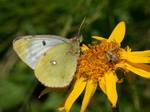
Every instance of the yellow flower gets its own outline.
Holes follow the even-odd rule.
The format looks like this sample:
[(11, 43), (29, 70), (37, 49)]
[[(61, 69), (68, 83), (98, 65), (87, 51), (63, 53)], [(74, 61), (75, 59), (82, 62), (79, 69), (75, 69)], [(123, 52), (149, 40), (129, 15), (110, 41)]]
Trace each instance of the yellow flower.
[(81, 47), (82, 53), (79, 58), (78, 60), (78, 64), (76, 74), (76, 81), (74, 85), (73, 89), (67, 98), (64, 104), (64, 106), (59, 109), (61, 111), (70, 112), (71, 108), (73, 104), (83, 91), (85, 88), (85, 92), (81, 107), (80, 112), (85, 112), (88, 104), (91, 98), (96, 90), (98, 84), (101, 89), (107, 96), (112, 105), (112, 107), (115, 107), (117, 102), (118, 97), (116, 87), (116, 83), (118, 82), (119, 84), (119, 81), (115, 72), (115, 71), (118, 67), (132, 72), (145, 78), (150, 78), (150, 67), (145, 63), (150, 63), (150, 50), (142, 51), (132, 51), (128, 46), (127, 50), (120, 48), (120, 45), (124, 37), (125, 33), (125, 24), (124, 22), (120, 22), (115, 28), (108, 39), (103, 38), (101, 37), (95, 36), (91, 37), (100, 41), (101, 41), (100, 44), (96, 45), (90, 45), (88, 46), (84, 45)]

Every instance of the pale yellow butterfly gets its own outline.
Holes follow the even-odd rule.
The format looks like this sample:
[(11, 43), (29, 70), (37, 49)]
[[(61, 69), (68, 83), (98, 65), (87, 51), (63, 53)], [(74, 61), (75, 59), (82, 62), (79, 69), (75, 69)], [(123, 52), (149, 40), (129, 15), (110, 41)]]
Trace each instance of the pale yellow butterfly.
[(21, 59), (31, 68), (33, 69), (38, 80), (43, 84), (48, 87), (64, 87), (69, 85), (72, 80), (76, 70), (78, 56), (80, 51), (79, 44), (80, 43), (78, 38), (68, 39), (59, 36), (49, 35), (37, 35), (33, 36), (25, 36), (20, 38), (13, 41), (13, 47), (16, 52)]

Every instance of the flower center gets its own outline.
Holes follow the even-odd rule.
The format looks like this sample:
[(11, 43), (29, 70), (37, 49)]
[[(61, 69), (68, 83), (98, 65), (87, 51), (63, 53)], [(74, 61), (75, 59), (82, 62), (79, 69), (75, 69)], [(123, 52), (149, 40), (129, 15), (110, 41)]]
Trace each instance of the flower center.
[(84, 77), (86, 81), (87, 80), (91, 79), (95, 81), (99, 81), (104, 75), (108, 70), (110, 70), (114, 69), (114, 65), (119, 61), (119, 49), (120, 51), (119, 45), (115, 42), (109, 42), (103, 41), (98, 45), (91, 45), (89, 46), (89, 50), (86, 51), (82, 54), (80, 56), (78, 60), (77, 71), (76, 70), (77, 78), (82, 77)]

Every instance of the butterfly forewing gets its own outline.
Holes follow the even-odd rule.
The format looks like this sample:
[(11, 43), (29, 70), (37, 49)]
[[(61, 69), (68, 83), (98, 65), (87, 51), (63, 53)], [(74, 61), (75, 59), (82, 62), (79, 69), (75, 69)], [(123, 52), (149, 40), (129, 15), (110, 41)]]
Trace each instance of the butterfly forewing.
[(48, 50), (52, 48), (54, 46), (58, 44), (64, 43), (68, 43), (68, 39), (63, 38), (58, 36), (48, 35), (38, 35), (34, 36), (25, 36), (19, 39), (15, 40), (14, 39), (13, 46), (13, 47), (16, 52), (23, 61), (29, 66), (33, 69), (35, 68), (35, 65), (37, 61), (40, 57), (43, 54)]
[(45, 85), (49, 87), (64, 87), (68, 85), (71, 81), (73, 78), (74, 74), (76, 70), (77, 63), (77, 59), (79, 54), (78, 49), (74, 48), (75, 47), (71, 44), (66, 43), (62, 43), (62, 44), (57, 45), (52, 48), (45, 53), (39, 59), (35, 67), (35, 74), (39, 81)]

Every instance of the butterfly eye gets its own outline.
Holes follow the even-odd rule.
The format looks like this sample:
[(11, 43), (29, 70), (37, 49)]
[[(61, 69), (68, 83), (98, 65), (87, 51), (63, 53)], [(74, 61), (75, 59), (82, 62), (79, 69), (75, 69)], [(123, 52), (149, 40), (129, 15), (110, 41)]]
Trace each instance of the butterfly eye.
[(42, 43), (44, 47), (46, 45), (46, 41), (43, 40)]
[(49, 62), (53, 65), (56, 65), (57, 64), (56, 60), (52, 60)]

